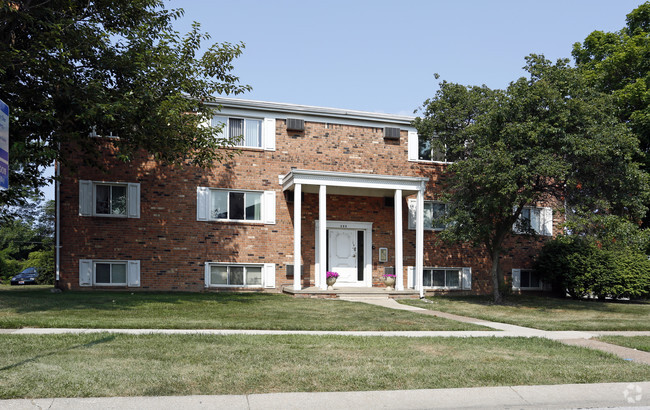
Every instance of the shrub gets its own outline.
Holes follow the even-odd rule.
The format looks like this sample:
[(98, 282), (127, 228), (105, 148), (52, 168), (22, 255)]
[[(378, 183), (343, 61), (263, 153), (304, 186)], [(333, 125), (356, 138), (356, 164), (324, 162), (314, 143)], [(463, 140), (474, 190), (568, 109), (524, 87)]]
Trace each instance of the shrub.
[(559, 237), (546, 243), (534, 263), (534, 268), (543, 280), (553, 283), (553, 289), (559, 294), (563, 295), (567, 293), (574, 298), (580, 298), (593, 293), (601, 298), (609, 297), (616, 298), (628, 297), (633, 298), (642, 297), (650, 293), (650, 262), (645, 254), (632, 250), (610, 250), (602, 249), (595, 241), (579, 236), (568, 236)]
[(19, 261), (9, 258), (5, 258), (0, 255), (0, 283), (9, 283), (10, 278), (15, 275), (21, 271), (21, 264)]
[(543, 281), (551, 283), (555, 292), (562, 295), (566, 292), (573, 298), (580, 298), (590, 293), (597, 278), (601, 276), (608, 270), (612, 269), (611, 262), (606, 254), (591, 242), (581, 237), (573, 236), (560, 236), (554, 240), (547, 242), (542, 249), (534, 264), (534, 268), (538, 273)]
[(593, 287), (593, 292), (600, 298), (610, 297), (615, 299), (624, 298), (640, 298), (650, 293), (650, 261), (645, 254), (636, 252), (609, 252), (613, 262), (614, 268), (602, 276), (598, 277)]

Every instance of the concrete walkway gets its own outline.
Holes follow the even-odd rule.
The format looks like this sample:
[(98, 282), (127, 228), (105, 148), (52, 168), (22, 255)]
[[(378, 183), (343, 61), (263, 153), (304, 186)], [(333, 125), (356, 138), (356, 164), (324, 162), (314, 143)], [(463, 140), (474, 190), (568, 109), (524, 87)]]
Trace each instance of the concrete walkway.
[(612, 383), (535, 386), (512, 386), (417, 390), (349, 392), (285, 393), (214, 396), (115, 397), (111, 398), (68, 398), (0, 400), (0, 408), (10, 410), (28, 410), (39, 409), (62, 410), (109, 409), (141, 410), (156, 409), (212, 409), (219, 408), (239, 410), (294, 409), (354, 409), (358, 410), (373, 409), (442, 409), (446, 408), (487, 409), (515, 408), (522, 409), (545, 408), (615, 408), (650, 407), (650, 382)]
[(492, 336), (537, 337), (556, 340), (565, 344), (595, 349), (614, 354), (624, 359), (650, 365), (650, 353), (591, 339), (599, 336), (610, 335), (633, 336), (650, 336), (650, 331), (635, 331), (629, 332), (621, 331), (617, 332), (607, 331), (548, 331), (472, 318), (418, 307), (400, 304), (393, 299), (381, 298), (347, 298), (346, 301), (361, 302), (393, 309), (410, 311), (416, 313), (435, 316), (457, 321), (479, 325), (504, 331)]

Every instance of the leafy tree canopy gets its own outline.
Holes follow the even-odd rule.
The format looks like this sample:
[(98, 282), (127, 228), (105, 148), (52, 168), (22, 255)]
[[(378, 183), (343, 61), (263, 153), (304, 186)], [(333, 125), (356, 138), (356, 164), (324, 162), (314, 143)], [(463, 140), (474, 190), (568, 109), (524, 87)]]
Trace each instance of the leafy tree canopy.
[(64, 163), (69, 160), (60, 150), (60, 143), (71, 143), (78, 147), (85, 162), (93, 165), (98, 158), (97, 139), (88, 137), (91, 133), (120, 136), (115, 141), (122, 159), (127, 161), (141, 148), (161, 161), (206, 166), (232, 153), (219, 148), (232, 145), (233, 141), (218, 138), (218, 129), (202, 126), (213, 117), (215, 109), (207, 104), (215, 94), (238, 94), (250, 89), (231, 73), (234, 59), (242, 53), (243, 44), (212, 44), (201, 55), (202, 43), (209, 39), (196, 22), (190, 32), (182, 36), (172, 28), (172, 23), (183, 14), (182, 10), (165, 10), (162, 0), (7, 0), (0, 3), (0, 98), (10, 106), (10, 190), (0, 192), (0, 205), (13, 205), (23, 202), (27, 194), (46, 183), (42, 170), (57, 160)]
[(638, 151), (638, 140), (614, 117), (611, 98), (588, 87), (580, 72), (568, 65), (568, 60), (559, 60), (554, 64), (542, 56), (530, 55), (525, 68), (530, 76), (513, 81), (505, 90), (492, 90), (485, 86), (465, 86), (443, 81), (435, 97), (425, 101), (421, 116), (413, 122), (419, 134), (431, 137), (433, 146), (446, 152), (447, 159), (454, 162), (447, 167), (444, 199), (449, 205), (449, 226), (440, 236), (451, 241), (467, 241), (486, 248), (492, 260), (492, 277), (496, 302), (501, 300), (499, 262), (504, 242), (519, 219), (523, 208), (541, 202), (554, 203), (558, 209), (566, 206), (577, 214), (591, 212), (620, 215), (633, 220), (643, 217), (648, 196), (648, 178), (633, 160)]
[(640, 146), (645, 158), (645, 168), (650, 170), (650, 2), (646, 2), (627, 15), (627, 24), (622, 30), (613, 33), (598, 31), (592, 32), (583, 42), (574, 44), (572, 53), (578, 67), (583, 70), (589, 82), (603, 92), (611, 93), (615, 99), (617, 114), (622, 121), (626, 122), (640, 140)]

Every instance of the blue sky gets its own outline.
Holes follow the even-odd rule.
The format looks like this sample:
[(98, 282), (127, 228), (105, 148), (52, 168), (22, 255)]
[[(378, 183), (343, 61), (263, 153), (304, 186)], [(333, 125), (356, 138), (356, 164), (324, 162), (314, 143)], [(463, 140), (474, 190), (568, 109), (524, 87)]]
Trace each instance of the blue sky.
[[(181, 34), (189, 31), (193, 21), (199, 22), (203, 31), (211, 34), (211, 42), (244, 42), (246, 47), (242, 56), (236, 60), (234, 73), (254, 89), (238, 98), (409, 115), (436, 92), (438, 83), (433, 74), (438, 72), (444, 80), (470, 85), (485, 84), (492, 88), (505, 88), (509, 82), (523, 75), (524, 56), (533, 53), (543, 54), (550, 59), (569, 58), (573, 43), (582, 41), (593, 30), (616, 31), (624, 27), (626, 14), (644, 2), (640, 0), (491, 0), (436, 0), (364, 1), (358, 0), (296, 1), (286, 0), (272, 1), (237, 0), (225, 1), (195, 0), (165, 0), (166, 8), (183, 8), (186, 14), (174, 24)], [(47, 199), (54, 198), (53, 188), (45, 189)]]
[(524, 57), (531, 53), (543, 54), (550, 59), (569, 58), (573, 43), (580, 42), (593, 30), (616, 31), (625, 26), (625, 15), (644, 2), (640, 0), (546, 0), (542, 1), (514, 0), (357, 1), (353, 0), (304, 1), (251, 1), (172, 0), (164, 3), (171, 8), (183, 8), (186, 14), (176, 25), (178, 31), (187, 32), (193, 20), (201, 23), (202, 29), (212, 35), (212, 41), (245, 42), (245, 52), (235, 63), (235, 73), (254, 89), (240, 98), (401, 114), (411, 114), (425, 99), (434, 95), (438, 82), (432, 75), (438, 72), (447, 81), (473, 85), (485, 84), (493, 88), (503, 88), (523, 74)]

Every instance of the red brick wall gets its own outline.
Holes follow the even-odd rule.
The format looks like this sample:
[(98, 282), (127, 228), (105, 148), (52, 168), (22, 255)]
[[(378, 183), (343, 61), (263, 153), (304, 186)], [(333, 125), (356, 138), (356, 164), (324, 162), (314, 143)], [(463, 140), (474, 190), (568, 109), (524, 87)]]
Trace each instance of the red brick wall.
[[(284, 119), (276, 121), (276, 151), (245, 149), (230, 162), (215, 165), (213, 169), (205, 170), (190, 166), (178, 167), (163, 165), (145, 157), (125, 164), (114, 159), (109, 146), (105, 156), (108, 172), (79, 165), (75, 170), (63, 169), (60, 189), (61, 271), (60, 288), (78, 289), (78, 259), (137, 259), (141, 261), (141, 290), (204, 290), (204, 262), (276, 263), (276, 291), (294, 282), (286, 273), (286, 263), (293, 264), (293, 203), (287, 203), (277, 176), (284, 175), (294, 167), (299, 169), (408, 176), (424, 176), (429, 178), (425, 200), (439, 197), (442, 165), (407, 162), (407, 131), (402, 131), (400, 141), (383, 140), (383, 129), (306, 121), (304, 133), (287, 132)], [(196, 186), (276, 191), (276, 225), (242, 223), (207, 222), (196, 220)], [(384, 206), (384, 198), (327, 195), (328, 220), (373, 222), (373, 284), (379, 285), (384, 266), (394, 266), (394, 208)], [(139, 182), (141, 186), (140, 219), (134, 219), (79, 216), (79, 179), (112, 182)], [(473, 293), (487, 293), (492, 290), (486, 252), (467, 246), (455, 246), (439, 243), (436, 232), (424, 231), (424, 266), (472, 267)], [(318, 216), (318, 195), (306, 193), (304, 198), (302, 218), (302, 254), (305, 272), (302, 286), (314, 285), (314, 223)], [(540, 241), (517, 237), (509, 242), (507, 255), (502, 260), (503, 270), (529, 267)], [(415, 230), (404, 229), (404, 266), (415, 266)], [(389, 248), (389, 262), (378, 262), (379, 247)], [(407, 227), (407, 205), (403, 201), (403, 227)]]

